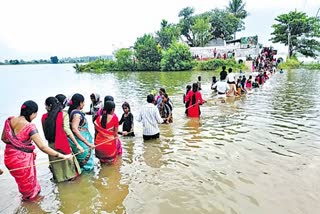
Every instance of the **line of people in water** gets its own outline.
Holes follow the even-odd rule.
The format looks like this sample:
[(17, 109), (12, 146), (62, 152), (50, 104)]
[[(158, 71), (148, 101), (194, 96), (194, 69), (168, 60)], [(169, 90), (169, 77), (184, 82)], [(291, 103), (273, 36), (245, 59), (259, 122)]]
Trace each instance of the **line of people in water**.
[[(237, 79), (231, 67), (226, 72), (226, 66), (222, 66), (222, 70), (220, 73), (220, 79), (218, 82), (216, 76), (213, 76), (212, 79), (211, 89), (217, 93), (218, 98), (222, 99), (222, 102), (225, 102), (225, 98), (228, 97), (240, 96), (246, 93), (253, 88), (258, 88), (262, 85), (268, 80), (270, 75), (276, 72), (276, 67), (272, 63), (269, 58), (262, 54), (262, 56), (259, 55), (259, 61), (260, 67), (255, 68), (251, 74), (247, 79), (243, 72), (240, 70), (240, 74)], [(282, 69), (280, 69), (280, 73), (284, 73)], [(187, 88), (188, 91), (188, 85)]]
[[(69, 181), (74, 179), (80, 175), (83, 171), (90, 171), (94, 169), (94, 156), (98, 157), (101, 163), (115, 163), (118, 156), (122, 154), (122, 149), (121, 142), (118, 135), (129, 136), (135, 136), (134, 131), (134, 119), (130, 109), (129, 103), (125, 102), (122, 105), (123, 112), (120, 122), (115, 112), (115, 104), (112, 96), (106, 96), (103, 103), (98, 94), (90, 94), (91, 103), (89, 112), (83, 112), (85, 100), (83, 95), (75, 93), (69, 101), (64, 94), (59, 94), (54, 97), (48, 97), (45, 101), (46, 114), (42, 115), (41, 121), (45, 138), (48, 142), (48, 147), (41, 137), (37, 128), (32, 122), (37, 117), (38, 107), (37, 103), (30, 100), (23, 103), (20, 109), (20, 115), (16, 117), (11, 116), (5, 122), (1, 139), (6, 145), (4, 153), (4, 162), (11, 175), (15, 178), (17, 184), (23, 200), (31, 200), (38, 196), (41, 189), (36, 174), (35, 160), (36, 156), (34, 151), (36, 146), (49, 156), (50, 168), (55, 182)], [(148, 112), (142, 110), (138, 117), (138, 121), (144, 122), (144, 133), (143, 138), (146, 140), (154, 138), (154, 134), (159, 137), (159, 129), (156, 124), (155, 131), (147, 127), (154, 126), (146, 117), (152, 117), (157, 116), (157, 123), (172, 123), (172, 103), (165, 91), (162, 87), (158, 96), (155, 100), (153, 95), (147, 97), (148, 104), (150, 102), (155, 109), (156, 114), (148, 115)], [(95, 132), (93, 137), (88, 128), (88, 122), (85, 115), (92, 115), (92, 120)], [(123, 124), (122, 131), (119, 131), (119, 125)], [(68, 110), (64, 110), (68, 104)], [(0, 174), (4, 173), (1, 169)]]
[[(41, 188), (37, 179), (35, 163), (36, 156), (34, 152), (36, 146), (49, 156), (50, 168), (55, 182), (69, 181), (75, 179), (84, 171), (90, 171), (94, 169), (94, 156), (99, 159), (101, 163), (113, 164), (122, 153), (122, 146), (118, 135), (129, 136), (134, 136), (134, 118), (129, 103), (125, 102), (122, 105), (123, 112), (120, 121), (115, 113), (115, 105), (113, 96), (105, 96), (104, 101), (100, 100), (99, 94), (94, 93), (90, 95), (91, 102), (89, 112), (83, 112), (85, 100), (83, 95), (76, 93), (68, 100), (65, 95), (59, 94), (54, 97), (48, 97), (45, 101), (46, 114), (42, 115), (41, 121), (45, 138), (48, 142), (48, 147), (41, 137), (37, 128), (32, 122), (37, 116), (38, 106), (35, 102), (30, 100), (23, 103), (20, 109), (20, 115), (16, 117), (9, 117), (5, 122), (1, 139), (6, 145), (4, 153), (4, 162), (7, 168), (15, 179), (23, 200), (33, 200), (39, 193)], [(147, 95), (147, 103), (141, 108), (136, 120), (143, 124), (143, 140), (159, 138), (160, 134), (159, 124), (168, 124), (173, 122), (173, 105), (165, 89), (161, 87), (158, 95), (151, 94)], [(252, 73), (247, 80), (242, 72), (237, 80), (231, 68), (226, 72), (225, 65), (220, 73), (220, 82), (213, 77), (211, 89), (216, 90), (218, 98), (240, 95), (251, 89), (263, 84), (269, 77), (268, 70)], [(185, 112), (188, 117), (200, 117), (201, 113), (200, 106), (206, 102), (202, 97), (201, 91), (201, 75), (197, 82), (187, 86), (187, 90), (183, 98), (185, 105)], [(93, 137), (89, 131), (86, 115), (91, 115), (95, 131)], [(122, 132), (118, 129), (122, 123)], [(63, 110), (68, 106), (68, 110)], [(254, 77), (255, 81), (251, 82)]]

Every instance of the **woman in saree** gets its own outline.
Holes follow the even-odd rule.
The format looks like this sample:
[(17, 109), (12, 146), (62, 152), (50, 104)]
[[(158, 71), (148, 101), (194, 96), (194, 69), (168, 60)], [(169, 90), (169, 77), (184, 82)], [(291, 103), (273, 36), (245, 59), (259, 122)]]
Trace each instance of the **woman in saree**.
[(94, 157), (92, 149), (95, 147), (92, 143), (92, 137), (88, 129), (88, 123), (85, 117), (85, 114), (81, 111), (84, 106), (84, 99), (83, 95), (76, 93), (72, 97), (69, 103), (70, 106), (68, 112), (70, 118), (71, 128), (76, 140), (80, 146), (85, 150), (81, 154), (75, 143), (69, 137), (68, 140), (73, 152), (74, 152), (82, 170), (89, 171), (93, 170), (94, 166)]
[(23, 200), (33, 200), (40, 192), (41, 188), (37, 179), (35, 163), (36, 155), (34, 151), (35, 147), (34, 142), (40, 150), (51, 156), (68, 160), (72, 160), (72, 155), (65, 155), (58, 152), (45, 145), (39, 134), (35, 125), (30, 122), (37, 117), (38, 105), (33, 101), (25, 101), (21, 107), (20, 116), (16, 117), (9, 117), (5, 122), (1, 140), (6, 144), (4, 155), (4, 161), (6, 166), (16, 181)]
[[(69, 131), (64, 127), (69, 127), (69, 120), (65, 121), (64, 116), (62, 111), (62, 107), (59, 102), (55, 97), (48, 97), (45, 102), (46, 110), (49, 112), (42, 116), (42, 123), (45, 137), (49, 143), (49, 147), (58, 151), (64, 154), (72, 154), (72, 150), (68, 141), (67, 132)], [(67, 181), (75, 178), (81, 174), (81, 170), (77, 160), (73, 155), (73, 159), (70, 161), (64, 161), (54, 162), (58, 158), (49, 156), (50, 164), (50, 169), (53, 175), (54, 180), (57, 182)], [(74, 137), (72, 133), (68, 135), (72, 141), (80, 152), (84, 151), (82, 147), (78, 143)]]
[[(118, 138), (117, 143), (117, 150), (119, 155), (123, 154), (122, 153), (122, 145), (120, 139), (121, 138)], [(107, 101), (111, 101), (114, 102), (114, 100), (113, 96), (108, 95), (104, 97), (104, 105)], [(104, 107), (103, 105), (102, 108), (97, 112), (97, 116), (102, 116)], [(116, 114), (114, 113), (113, 112), (113, 117), (115, 117), (114, 121), (115, 120), (118, 120), (119, 122), (119, 120)]]
[(98, 116), (94, 123), (97, 131), (97, 135), (95, 139), (95, 143), (96, 147), (95, 152), (96, 157), (103, 163), (116, 163), (117, 155), (120, 154), (119, 149), (117, 146), (118, 136), (118, 129), (119, 123), (118, 118), (114, 116), (115, 104), (111, 101), (105, 101), (102, 115)]
[(187, 116), (190, 117), (200, 117), (201, 112), (200, 109), (200, 105), (204, 104), (206, 101), (202, 99), (202, 95), (201, 94), (198, 90), (198, 85), (197, 83), (193, 83), (191, 92), (190, 90), (185, 98), (185, 102), (187, 103), (188, 102), (189, 104), (187, 108)]

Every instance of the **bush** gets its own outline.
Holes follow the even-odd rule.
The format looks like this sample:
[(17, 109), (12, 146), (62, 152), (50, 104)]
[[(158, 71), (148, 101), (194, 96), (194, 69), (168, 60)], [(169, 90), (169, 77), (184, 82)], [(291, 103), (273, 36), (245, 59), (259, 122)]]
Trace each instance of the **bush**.
[(287, 58), (286, 62), (283, 62), (278, 65), (278, 68), (281, 69), (295, 69), (299, 68), (301, 64), (298, 60), (297, 57), (293, 56), (291, 58)]
[(227, 60), (219, 59), (210, 59), (212, 60), (200, 61), (196, 61), (196, 65), (193, 69), (205, 71), (210, 70), (216, 70), (220, 68), (224, 65), (227, 67), (231, 67), (237, 69), (246, 69), (246, 68), (245, 64), (239, 64), (233, 59), (225, 59)]
[(191, 54), (190, 49), (187, 45), (179, 43), (173, 42), (170, 46), (163, 54), (163, 57), (161, 61), (161, 70), (164, 71), (178, 71), (191, 70), (193, 66), (192, 58)]
[(94, 61), (93, 61), (83, 65), (75, 64), (77, 65), (73, 67), (75, 68), (77, 72), (85, 72), (96, 73), (100, 73), (108, 71), (118, 71), (120, 70), (118, 65), (117, 62), (111, 60), (107, 60), (99, 59)]

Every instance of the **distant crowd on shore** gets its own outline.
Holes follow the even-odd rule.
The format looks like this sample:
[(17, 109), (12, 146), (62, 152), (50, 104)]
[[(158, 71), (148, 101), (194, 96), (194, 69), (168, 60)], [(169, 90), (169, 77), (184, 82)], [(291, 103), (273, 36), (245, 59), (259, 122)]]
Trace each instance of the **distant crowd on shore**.
[(193, 59), (200, 60), (217, 59), (225, 59), (223, 60), (234, 58), (235, 56), (235, 50), (221, 51), (220, 51), (215, 48), (214, 48), (210, 57), (197, 54), (194, 54), (192, 57)]

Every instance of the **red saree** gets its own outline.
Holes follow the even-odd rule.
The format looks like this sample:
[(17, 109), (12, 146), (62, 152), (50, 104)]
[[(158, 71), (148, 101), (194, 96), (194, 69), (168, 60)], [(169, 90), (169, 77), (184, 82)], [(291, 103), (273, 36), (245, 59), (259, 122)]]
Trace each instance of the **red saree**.
[(200, 104), (201, 106), (204, 102), (202, 98), (202, 96), (200, 92), (199, 91), (193, 92), (194, 91), (189, 91), (185, 98), (185, 101), (186, 103), (189, 102), (189, 105), (186, 110), (186, 113), (188, 117), (200, 117), (201, 112), (200, 111)]
[(10, 122), (13, 117), (9, 117), (5, 122), (4, 130), (5, 140), (9, 142), (6, 146), (4, 154), (4, 161), (6, 166), (9, 170), (18, 169), (10, 172), (15, 179), (18, 185), (19, 191), (22, 195), (23, 200), (33, 199), (38, 195), (41, 189), (38, 180), (37, 181), (35, 162), (36, 155), (34, 152), (35, 146), (33, 145), (30, 137), (37, 132), (37, 130), (34, 124), (28, 124), (18, 133), (16, 135), (11, 127)]
[[(63, 112), (59, 112), (56, 119), (55, 134), (55, 143), (54, 141), (55, 150), (57, 150), (63, 153), (64, 154), (71, 154), (71, 150), (69, 142), (67, 138), (67, 136), (63, 128)], [(48, 117), (48, 113), (47, 113), (42, 116), (42, 123), (44, 124), (47, 117)]]
[(94, 142), (96, 146), (95, 150), (95, 154), (97, 158), (99, 158), (101, 162), (106, 162), (115, 161), (116, 157), (118, 153), (117, 144), (117, 139), (114, 139), (114, 134), (115, 128), (119, 127), (119, 123), (117, 117), (113, 116), (111, 120), (106, 124), (106, 128), (103, 128), (101, 124), (101, 117), (103, 116), (98, 116), (94, 123), (97, 133), (97, 135)]

